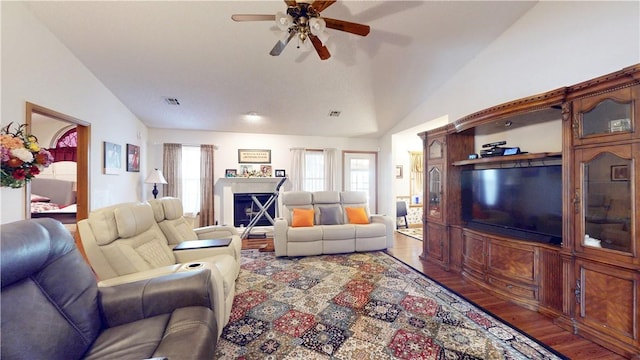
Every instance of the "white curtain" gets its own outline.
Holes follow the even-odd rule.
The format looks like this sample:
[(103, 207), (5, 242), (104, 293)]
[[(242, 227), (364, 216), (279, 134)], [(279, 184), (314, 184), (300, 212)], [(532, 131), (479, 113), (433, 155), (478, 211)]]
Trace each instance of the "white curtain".
[(324, 159), (324, 168), (325, 182), (324, 189), (327, 191), (339, 191), (340, 189), (338, 178), (339, 166), (338, 150), (334, 148), (323, 149)]
[(305, 148), (290, 148), (291, 156), (291, 174), (289, 177), (289, 181), (292, 186), (292, 191), (302, 191), (304, 183), (305, 163)]

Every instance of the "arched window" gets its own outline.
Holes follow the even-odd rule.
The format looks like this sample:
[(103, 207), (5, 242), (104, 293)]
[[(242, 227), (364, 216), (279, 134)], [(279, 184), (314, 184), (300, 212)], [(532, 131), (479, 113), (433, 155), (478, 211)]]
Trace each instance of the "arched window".
[(59, 137), (56, 143), (56, 148), (67, 147), (77, 147), (77, 132), (75, 127), (73, 127), (65, 132), (62, 136)]
[(77, 131), (75, 125), (62, 133), (57, 139), (52, 141), (54, 146), (52, 148), (48, 149), (51, 153), (54, 158), (54, 162), (63, 161), (70, 161), (77, 162)]

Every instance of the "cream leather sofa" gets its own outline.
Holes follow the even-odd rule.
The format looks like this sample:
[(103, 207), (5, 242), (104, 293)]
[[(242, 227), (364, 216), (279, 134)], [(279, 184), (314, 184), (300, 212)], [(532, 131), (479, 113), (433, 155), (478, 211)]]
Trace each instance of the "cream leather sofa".
[(214, 300), (214, 309), (220, 333), (229, 319), (235, 291), (235, 281), (239, 273), (239, 260), (235, 255), (236, 251), (231, 244), (228, 248), (208, 248), (173, 251), (165, 235), (156, 221), (152, 207), (149, 203), (125, 203), (103, 208), (91, 212), (88, 218), (77, 223), (83, 246), (90, 264), (99, 279), (98, 287), (111, 286), (159, 276), (171, 273), (206, 268), (210, 270), (212, 279), (211, 296)]
[[(389, 216), (381, 215), (370, 215), (365, 192), (350, 192), (322, 191), (320, 192), (284, 192), (279, 195), (280, 207), (280, 218), (276, 219), (274, 226), (275, 256), (307, 256), (312, 255), (372, 251), (385, 249), (393, 245), (393, 234), (394, 228), (393, 221)], [(314, 209), (314, 226), (298, 227), (292, 227), (293, 213), (294, 209)], [(345, 208), (364, 207), (368, 216), (369, 224), (349, 224)], [(326, 221), (330, 217), (323, 218), (323, 214), (329, 214), (333, 221)]]

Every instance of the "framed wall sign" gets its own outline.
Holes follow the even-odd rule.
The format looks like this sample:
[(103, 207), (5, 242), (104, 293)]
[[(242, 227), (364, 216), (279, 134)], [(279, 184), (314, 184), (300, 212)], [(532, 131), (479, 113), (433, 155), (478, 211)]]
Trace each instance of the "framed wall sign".
[(271, 150), (257, 149), (238, 149), (238, 163), (245, 164), (271, 164)]

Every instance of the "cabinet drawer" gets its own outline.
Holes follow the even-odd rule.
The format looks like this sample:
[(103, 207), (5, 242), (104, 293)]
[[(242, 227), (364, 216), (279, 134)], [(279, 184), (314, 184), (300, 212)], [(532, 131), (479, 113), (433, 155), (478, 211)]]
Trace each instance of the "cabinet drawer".
[(538, 301), (538, 288), (535, 286), (529, 286), (508, 281), (489, 275), (487, 278), (487, 282), (497, 291), (516, 296), (522, 298), (534, 300)]

